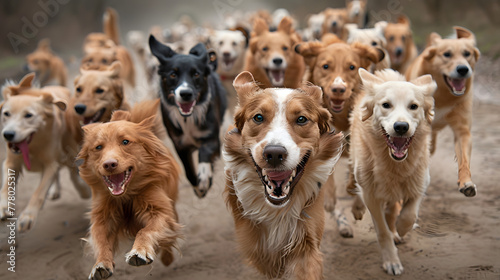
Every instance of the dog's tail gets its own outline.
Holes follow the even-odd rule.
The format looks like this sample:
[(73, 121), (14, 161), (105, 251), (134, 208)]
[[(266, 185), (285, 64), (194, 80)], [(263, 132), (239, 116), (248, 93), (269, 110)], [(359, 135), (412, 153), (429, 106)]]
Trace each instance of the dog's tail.
[(112, 8), (108, 7), (105, 12), (103, 16), (103, 30), (106, 35), (117, 45), (120, 45), (119, 32), (118, 19), (119, 19), (117, 11)]
[(155, 116), (155, 125), (152, 132), (156, 135), (159, 139), (164, 140), (166, 136), (166, 130), (163, 124), (162, 118), (160, 110), (160, 99), (153, 100), (149, 100), (138, 103), (128, 112), (119, 110), (114, 112), (112, 116), (111, 121), (124, 120), (131, 121), (129, 122), (139, 123), (144, 120), (153, 116)]

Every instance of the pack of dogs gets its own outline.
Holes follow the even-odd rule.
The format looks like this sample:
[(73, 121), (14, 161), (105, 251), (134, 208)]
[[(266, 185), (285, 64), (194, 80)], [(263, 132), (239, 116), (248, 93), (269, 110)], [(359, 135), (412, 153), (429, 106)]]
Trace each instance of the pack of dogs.
[[(217, 175), (213, 164), (221, 157), (224, 162), (224, 199), (234, 220), (236, 239), (241, 253), (255, 269), (268, 278), (323, 279), (323, 256), (320, 249), (327, 212), (332, 214), (342, 237), (353, 237), (353, 230), (346, 217), (336, 206), (336, 185), (333, 178), (335, 165), (341, 156), (348, 158), (349, 179), (345, 188), (353, 196), (352, 213), (355, 220), (361, 220), (367, 208), (372, 218), (382, 257), (382, 267), (391, 276), (404, 272), (396, 247), (416, 225), (420, 204), (431, 181), (429, 166), (441, 129), (450, 125), (454, 135), (458, 174), (458, 190), (467, 197), (475, 197), (477, 190), (470, 173), (472, 104), (474, 67), (480, 56), (474, 34), (468, 29), (456, 26), (453, 35), (445, 38), (431, 32), (423, 50), (418, 54), (408, 17), (400, 15), (395, 22), (378, 22), (368, 29), (367, 0), (348, 0), (345, 7), (327, 9), (304, 19), (305, 27), (285, 9), (275, 11), (239, 12), (227, 17), (223, 27), (198, 27), (190, 17), (183, 17), (170, 28), (152, 27), (149, 38), (139, 31), (130, 31), (127, 37), (130, 50), (120, 43), (118, 12), (108, 7), (103, 18), (103, 31), (89, 34), (84, 40), (80, 69), (72, 85), (67, 84), (68, 75), (64, 61), (52, 51), (48, 39), (41, 40), (36, 50), (26, 57), (28, 73), (19, 82), (7, 81), (2, 89), (1, 122), (7, 153), (2, 169), (3, 183), (0, 195), (0, 217), (9, 218), (7, 170), (42, 173), (40, 182), (18, 219), (17, 230), (22, 233), (33, 229), (45, 200), (59, 199), (61, 190), (59, 172), (62, 167), (69, 167), (71, 181), (82, 199), (91, 199), (89, 235), (85, 239), (94, 252), (95, 264), (87, 279), (107, 279), (115, 272), (114, 253), (123, 237), (135, 239), (132, 248), (124, 257), (128, 264), (134, 266), (150, 265), (158, 257), (166, 267), (174, 261), (174, 249), (179, 250), (177, 240), (183, 236), (176, 207), (179, 185), (184, 173), (198, 198), (205, 199)], [(172, 141), (175, 152), (165, 146), (166, 136)], [(144, 72), (144, 81), (137, 79), (136, 72)], [(222, 125), (230, 117), (230, 127)]]

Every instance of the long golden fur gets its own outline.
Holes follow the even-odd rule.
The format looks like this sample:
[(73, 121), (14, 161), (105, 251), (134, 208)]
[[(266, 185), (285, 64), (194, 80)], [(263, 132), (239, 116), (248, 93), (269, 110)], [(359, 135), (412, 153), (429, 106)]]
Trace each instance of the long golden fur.
[(431, 33), (428, 47), (415, 60), (406, 71), (406, 78), (411, 79), (424, 74), (431, 74), (438, 86), (435, 96), (436, 117), (432, 125), (432, 138), (431, 153), (435, 151), (437, 134), (440, 130), (449, 125), (454, 133), (456, 158), (458, 163), (458, 190), (468, 197), (475, 196), (477, 189), (471, 178), (470, 166), (471, 150), (472, 146), (471, 139), (472, 110), (473, 96), (473, 73), (475, 65), (480, 56), (480, 52), (476, 46), (475, 36), (472, 32), (462, 27), (454, 27), (457, 38), (443, 39), (436, 33)]
[(95, 253), (96, 262), (88, 279), (106, 279), (112, 275), (114, 268), (113, 254), (122, 236), (136, 237), (131, 251), (125, 255), (127, 263), (134, 266), (150, 264), (156, 257), (157, 252), (161, 249), (161, 260), (164, 265), (169, 265), (173, 260), (172, 247), (176, 246), (176, 240), (179, 236), (180, 227), (175, 206), (178, 192), (179, 166), (168, 150), (153, 132), (157, 126), (157, 115), (159, 100), (140, 103), (129, 113), (125, 111), (114, 112), (111, 122), (91, 124), (83, 127), (84, 133), (84, 143), (78, 158), (84, 162), (80, 167), (80, 175), (91, 186), (92, 194), (90, 241)]
[[(260, 89), (249, 72), (243, 72), (236, 78), (234, 83), (239, 99), (239, 106), (235, 115), (235, 129), (227, 133), (224, 149), (225, 170), (227, 175), (225, 194), (226, 202), (233, 215), (238, 243), (243, 254), (252, 265), (269, 278), (294, 275), (298, 279), (322, 279), (322, 255), (319, 249), (324, 227), (323, 192), (319, 190), (325, 182), (340, 154), (342, 136), (329, 131), (328, 121), (330, 113), (320, 105), (322, 92), (317, 86), (305, 85), (299, 89)], [(283, 161), (273, 163), (267, 150), (277, 146), (284, 150)], [(279, 179), (275, 179), (276, 174), (286, 174)]]
[[(353, 207), (353, 213), (357, 219), (361, 219), (364, 209), (363, 202), (370, 211), (382, 253), (383, 267), (389, 275), (400, 275), (403, 270), (394, 242), (400, 242), (402, 237), (413, 228), (418, 216), (418, 208), (430, 181), (429, 169), (430, 155), (429, 146), (432, 120), (434, 115), (432, 95), (437, 87), (429, 74), (407, 83), (403, 76), (393, 70), (378, 71), (375, 76), (362, 68), (358, 71), (362, 79), (366, 95), (356, 103), (352, 116), (350, 151), (351, 164), (358, 188), (357, 207)], [(398, 217), (398, 206), (402, 201), (402, 208)]]

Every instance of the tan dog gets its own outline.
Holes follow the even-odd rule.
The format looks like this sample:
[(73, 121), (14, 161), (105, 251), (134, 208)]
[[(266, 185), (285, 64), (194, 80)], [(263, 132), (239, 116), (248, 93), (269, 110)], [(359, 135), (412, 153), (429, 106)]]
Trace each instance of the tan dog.
[(52, 85), (57, 85), (66, 86), (67, 78), (67, 70), (62, 59), (53, 53), (50, 47), (50, 39), (44, 39), (39, 42), (36, 50), (30, 54), (26, 56), (27, 66), (28, 71), (36, 73), (36, 78), (41, 86)]
[[(359, 196), (370, 211), (382, 253), (383, 267), (389, 275), (400, 275), (403, 270), (394, 242), (400, 242), (402, 237), (413, 228), (418, 216), (419, 205), (430, 182), (429, 167), (430, 160), (429, 141), (433, 116), (433, 100), (432, 95), (436, 89), (436, 84), (430, 75), (423, 76), (410, 82), (406, 82), (403, 76), (393, 70), (378, 71), (375, 76), (362, 68), (358, 71), (362, 79), (366, 96), (355, 106), (352, 116), (350, 155)], [(397, 205), (402, 200), (402, 208), (398, 217)], [(363, 216), (361, 212), (354, 214)]]
[(119, 111), (114, 113), (110, 123), (91, 124), (83, 127), (85, 136), (82, 149), (78, 157), (84, 161), (79, 170), (82, 177), (92, 188), (92, 203), (91, 213), (90, 243), (94, 249), (96, 261), (88, 279), (106, 279), (112, 275), (114, 268), (113, 254), (117, 248), (121, 237), (131, 237), (135, 238), (132, 250), (125, 255), (126, 262), (133, 266), (140, 266), (152, 263), (156, 258), (157, 253), (161, 248), (161, 260), (164, 265), (169, 265), (174, 259), (172, 249), (176, 244), (180, 229), (175, 204), (177, 199), (180, 168), (168, 150), (152, 131), (157, 127), (156, 112), (158, 111), (159, 99), (154, 102), (138, 103), (131, 112)]
[(475, 36), (472, 32), (462, 27), (454, 27), (456, 34), (456, 39), (442, 39), (436, 32), (430, 35), (430, 44), (424, 51), (410, 66), (406, 73), (406, 77), (410, 79), (423, 74), (431, 74), (438, 86), (435, 96), (436, 117), (432, 125), (432, 138), (431, 153), (435, 150), (438, 131), (449, 125), (454, 132), (456, 158), (458, 163), (458, 189), (468, 198), (476, 195), (476, 185), (472, 182), (470, 169), (471, 143), (471, 135), (472, 109), (473, 95), (472, 88), (474, 67), (481, 53), (476, 46)]
[(260, 89), (249, 72), (243, 72), (233, 81), (240, 101), (235, 117), (236, 128), (227, 134), (224, 149), (225, 168), (227, 179), (225, 194), (227, 203), (232, 212), (235, 224), (237, 239), (241, 250), (252, 265), (269, 278), (289, 277), (293, 275), (297, 279), (323, 279), (322, 271), (323, 263), (320, 247), (324, 226), (323, 193), (320, 189), (330, 173), (340, 154), (342, 134), (334, 134), (328, 130), (329, 112), (321, 106), (322, 92), (317, 86), (306, 85), (299, 89)]
[(280, 23), (276, 32), (269, 32), (269, 27), (262, 19), (256, 18), (245, 60), (244, 70), (252, 73), (256, 80), (262, 88), (277, 87), (284, 87), (295, 88), (299, 87), (302, 82), (302, 77), (304, 73), (305, 67), (303, 59), (293, 51), (293, 46), (298, 43), (300, 39), (293, 29), (291, 18), (285, 17)]
[(369, 69), (372, 73), (377, 70), (382, 70), (388, 68), (390, 68), (391, 64), (390, 58), (387, 51), (387, 44), (386, 40), (384, 36), (384, 32), (388, 22), (382, 21), (375, 23), (374, 28), (359, 29), (357, 24), (346, 24), (345, 29), (347, 32), (347, 43), (350, 44), (357, 42), (361, 43), (381, 49), (384, 53), (384, 58), (380, 62), (372, 64)]
[(366, 23), (367, 15), (367, 4), (368, 0), (346, 0), (347, 20), (348, 23), (353, 23), (363, 28), (366, 26), (367, 22)]
[(347, 22), (347, 10), (344, 8), (339, 9), (327, 8), (323, 13), (325, 18), (323, 23), (322, 30), (322, 36), (328, 33), (332, 33), (338, 36), (339, 38), (344, 39), (344, 26)]
[[(7, 144), (7, 156), (3, 163), (3, 186), (1, 191), (0, 208), (0, 215), (2, 219), (15, 214), (11, 210), (16, 208), (8, 202), (8, 194), (16, 191), (15, 186), (10, 182), (18, 182), (19, 175), (23, 172), (23, 167), (29, 171), (41, 173), (41, 181), (23, 212), (18, 216), (17, 228), (20, 232), (24, 232), (34, 227), (38, 215), (48, 195), (52, 199), (59, 199), (61, 186), (59, 180), (59, 170), (66, 165), (69, 169), (72, 182), (82, 198), (90, 198), (90, 191), (78, 176), (74, 160), (77, 153), (77, 144), (69, 134), (66, 125), (64, 114), (70, 93), (68, 89), (60, 86), (51, 86), (40, 88), (33, 88), (31, 84), (35, 75), (32, 73), (25, 76), (18, 85), (8, 83), (3, 90), (4, 102), (0, 105), (2, 114), (1, 121), (3, 129), (2, 134)], [(49, 194), (49, 187), (53, 185)]]
[(119, 76), (121, 67), (119, 62), (114, 62), (113, 64), (102, 71), (90, 70), (80, 70), (81, 74), (74, 81), (75, 93), (71, 101), (72, 109), (77, 115), (78, 122), (77, 127), (98, 122), (108, 122), (111, 118), (112, 112), (116, 110), (129, 110), (130, 108), (125, 96), (123, 83)]
[(409, 19), (406, 16), (402, 15), (398, 17), (397, 23), (388, 23), (385, 29), (385, 38), (387, 42), (387, 46), (386, 48), (389, 54), (391, 63), (391, 68), (404, 74), (408, 67), (418, 55), (417, 49), (413, 40), (412, 32)]

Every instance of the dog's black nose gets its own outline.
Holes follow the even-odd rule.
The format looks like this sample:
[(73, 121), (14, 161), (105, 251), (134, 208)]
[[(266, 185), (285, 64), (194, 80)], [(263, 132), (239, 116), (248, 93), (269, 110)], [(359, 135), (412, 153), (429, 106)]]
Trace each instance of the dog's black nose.
[(459, 65), (456, 67), (456, 71), (462, 76), (466, 76), (468, 74), (469, 70), (469, 68), (465, 65)]
[(85, 113), (84, 112), (86, 111), (86, 105), (82, 104), (76, 104), (74, 108), (77, 113), (81, 115)]
[(401, 47), (398, 47), (397, 49), (396, 47), (395, 54), (398, 58), (403, 52), (403, 49)]
[(397, 134), (402, 135), (406, 133), (409, 129), (409, 124), (406, 122), (395, 122), (394, 125), (394, 129)]
[(193, 93), (191, 90), (181, 90), (179, 94), (182, 99), (182, 100), (186, 101), (190, 101), (192, 99)]
[(332, 26), (335, 27), (337, 26), (337, 22), (335, 20), (333, 23), (332, 21)]
[(282, 64), (283, 63), (283, 59), (281, 58), (274, 58), (273, 61), (274, 64), (278, 66)]
[(263, 155), (267, 163), (271, 165), (273, 167), (278, 167), (282, 162), (282, 161), (286, 159), (287, 155), (287, 151), (285, 147), (278, 145), (269, 145), (264, 148)]
[(6, 140), (8, 141), (12, 141), (14, 139), (15, 135), (15, 131), (4, 131), (3, 135)]
[(103, 163), (103, 167), (105, 170), (110, 172), (114, 170), (118, 165), (118, 163), (116, 159), (108, 159)]

